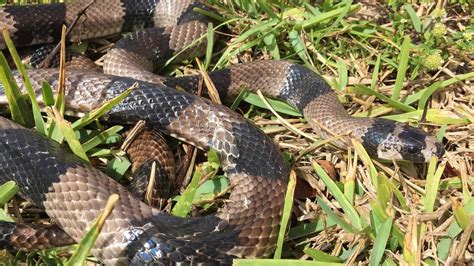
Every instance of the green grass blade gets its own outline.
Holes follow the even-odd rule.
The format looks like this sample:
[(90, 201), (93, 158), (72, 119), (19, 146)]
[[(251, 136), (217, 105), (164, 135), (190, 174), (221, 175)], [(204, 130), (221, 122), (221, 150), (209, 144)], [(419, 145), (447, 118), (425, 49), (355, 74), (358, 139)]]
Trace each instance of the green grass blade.
[[(445, 124), (450, 125), (460, 125), (474, 123), (474, 118), (467, 117), (463, 117), (456, 113), (447, 110), (433, 109), (429, 109), (426, 114), (426, 120), (431, 123), (437, 124), (441, 126)], [(420, 120), (423, 114), (423, 110), (418, 110), (414, 111), (400, 114), (394, 115), (383, 116), (383, 118), (403, 123), (408, 122), (415, 122)]]
[(290, 217), (292, 212), (293, 202), (294, 190), (296, 186), (296, 174), (292, 170), (290, 177), (285, 197), (283, 212), (279, 232), (276, 249), (274, 255), (274, 259), (280, 259), (282, 254), (283, 242), (285, 238), (285, 234)]
[(100, 107), (94, 110), (93, 110), (81, 118), (75, 121), (72, 125), (72, 127), (76, 130), (77, 130), (91, 123), (96, 120), (101, 116), (105, 114), (121, 101), (131, 93), (138, 85), (138, 83), (134, 83), (132, 86), (113, 99), (109, 100), (106, 102)]
[(438, 193), (440, 181), (441, 176), (444, 171), (445, 163), (440, 164), (437, 169), (436, 167), (438, 160), (434, 155), (430, 160), (427, 173), (426, 182), (426, 194), (424, 200), (424, 208), (426, 212), (434, 212), (434, 206)]
[(49, 116), (59, 128), (61, 132), (68, 144), (72, 152), (83, 160), (89, 162), (88, 156), (86, 154), (81, 144), (77, 138), (73, 128), (72, 127), (70, 122), (64, 119), (53, 106), (53, 109), (47, 110)]
[(311, 248), (304, 248), (303, 252), (308, 255), (313, 259), (317, 261), (326, 262), (330, 262), (341, 263), (344, 261), (338, 257), (330, 255), (322, 251)]
[(333, 226), (337, 224), (332, 220), (327, 218), (321, 218), (317, 220), (317, 221), (309, 223), (304, 223), (291, 228), (288, 233), (288, 240), (292, 240), (320, 232), (327, 228), (328, 228)]
[(32, 127), (34, 123), (33, 119), (31, 115), (31, 107), (27, 104), (20, 91), (11, 72), (11, 70), (3, 53), (0, 50), (0, 76), (7, 99), (12, 117), (13, 120), (27, 127)]
[(33, 113), (33, 117), (35, 124), (36, 130), (41, 134), (46, 135), (46, 127), (43, 119), (41, 113), (39, 105), (37, 101), (36, 94), (32, 87), (31, 82), (26, 72), (25, 67), (20, 58), (16, 50), (7, 30), (6, 29), (2, 31), (4, 40), (13, 59), (18, 70), (22, 77), (26, 91), (29, 96)]
[(359, 231), (358, 230), (344, 220), (331, 210), (331, 209), (321, 197), (317, 197), (316, 199), (318, 204), (329, 217), (338, 225), (346, 231), (352, 233), (356, 233)]
[(370, 90), (375, 91), (376, 86), (378, 81), (379, 72), (381, 63), (381, 56), (379, 55), (378, 54), (377, 58), (372, 75)]
[(442, 81), (434, 83), (428, 87), (408, 96), (404, 102), (406, 104), (411, 104), (419, 100), (418, 109), (423, 110), (426, 103), (430, 96), (435, 92), (439, 90), (455, 84), (465, 80), (474, 78), (474, 72), (469, 72), (469, 73), (457, 75), (455, 77)]
[(64, 264), (67, 266), (84, 265), (89, 254), (102, 228), (105, 223), (105, 221), (112, 211), (119, 199), (119, 196), (116, 194), (112, 194), (109, 198), (107, 203), (103, 211), (96, 221), (92, 226), (78, 245), (76, 250), (69, 260)]
[(410, 106), (396, 100), (390, 98), (386, 96), (381, 93), (371, 89), (366, 86), (362, 85), (356, 85), (353, 87), (349, 87), (349, 92), (353, 92), (358, 94), (367, 95), (371, 95), (375, 96), (379, 99), (389, 104), (389, 105), (398, 109), (406, 112), (415, 111), (416, 109)]
[(337, 60), (337, 65), (339, 76), (338, 88), (341, 92), (347, 85), (348, 81), (348, 72), (347, 68), (345, 64), (342, 60)]
[(113, 126), (102, 132), (97, 135), (86, 142), (82, 144), (83, 149), (86, 153), (87, 152), (93, 148), (103, 143), (111, 136), (117, 133), (123, 129), (123, 126)]
[(42, 84), (41, 90), (44, 103), (45, 106), (50, 106), (54, 105), (54, 99), (53, 90), (49, 84), (45, 81), (43, 81)]
[(295, 29), (293, 29), (288, 33), (288, 37), (292, 45), (295, 52), (301, 59), (306, 65), (311, 65), (310, 62), (306, 48), (306, 46), (303, 41), (300, 35), (301, 32)]
[[(302, 117), (302, 115), (298, 110), (286, 103), (279, 100), (269, 99), (271, 98), (266, 98), (269, 103), (276, 112), (280, 113), (298, 117)], [(244, 101), (251, 104), (261, 108), (268, 109), (267, 105), (265, 104), (257, 94), (248, 92), (249, 93), (245, 93), (242, 97)]]
[(209, 66), (212, 58), (213, 53), (214, 41), (215, 32), (212, 22), (208, 23), (207, 38), (207, 44), (205, 58), (204, 63), (205, 69), (208, 69)]
[(313, 261), (295, 260), (279, 259), (281, 260), (271, 259), (233, 259), (233, 266), (307, 266), (341, 266), (345, 265), (341, 263), (319, 262)]
[(277, 41), (274, 34), (270, 33), (266, 35), (265, 36), (263, 39), (267, 49), (275, 60), (279, 60), (280, 58), (280, 49), (279, 49)]
[(187, 186), (185, 190), (179, 198), (176, 204), (173, 208), (171, 213), (175, 216), (182, 217), (186, 217), (192, 207), (192, 202), (194, 198), (201, 179), (203, 170), (202, 171), (201, 167), (196, 167), (196, 169), (190, 182), (188, 186)]
[(351, 222), (352, 226), (358, 230), (362, 230), (362, 226), (359, 214), (344, 195), (344, 194), (327, 174), (321, 166), (317, 162), (313, 161), (312, 165), (317, 174), (325, 184), (328, 189), (332, 194), (346, 214)]
[(421, 23), (420, 19), (416, 13), (416, 12), (410, 4), (407, 4), (403, 6), (409, 15), (414, 27), (417, 32), (421, 32)]
[(370, 256), (369, 265), (371, 266), (375, 266), (379, 265), (382, 260), (383, 256), (385, 252), (385, 248), (387, 244), (390, 234), (392, 228), (393, 220), (392, 218), (387, 218), (382, 224), (378, 232), (377, 236), (373, 245), (373, 248)]
[[(300, 25), (304, 28), (310, 28), (328, 20), (338, 17), (341, 13), (347, 12), (347, 8), (345, 7), (341, 7), (321, 14), (317, 16), (315, 16), (305, 21)], [(358, 10), (359, 8), (360, 10), (361, 5), (357, 4), (350, 6), (349, 12), (353, 12)]]
[(1, 185), (0, 186), (0, 206), (2, 206), (9, 202), (19, 191), (19, 188), (14, 181), (7, 181), (7, 182)]
[(409, 56), (411, 41), (409, 36), (405, 36), (401, 47), (401, 53), (400, 53), (398, 69), (397, 75), (391, 99), (395, 101), (399, 99), (400, 91), (402, 90), (403, 84), (408, 66)]

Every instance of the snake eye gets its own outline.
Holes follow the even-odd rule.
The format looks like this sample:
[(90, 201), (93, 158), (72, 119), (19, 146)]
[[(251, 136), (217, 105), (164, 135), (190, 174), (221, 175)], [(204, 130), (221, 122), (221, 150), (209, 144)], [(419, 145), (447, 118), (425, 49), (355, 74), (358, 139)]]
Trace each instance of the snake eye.
[(414, 154), (419, 152), (418, 148), (414, 146), (410, 145), (406, 147), (406, 151), (411, 154)]

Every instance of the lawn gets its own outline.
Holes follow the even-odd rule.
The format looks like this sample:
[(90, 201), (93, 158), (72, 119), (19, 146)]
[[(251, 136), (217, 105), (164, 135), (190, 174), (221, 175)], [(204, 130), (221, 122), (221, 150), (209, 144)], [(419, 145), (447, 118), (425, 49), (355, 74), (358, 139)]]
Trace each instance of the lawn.
[[(474, 188), (474, 39), (474, 11), (469, 1), (430, 2), (372, 1), (297, 1), (209, 0), (216, 12), (211, 14), (215, 21), (209, 27), (208, 40), (217, 42), (208, 46), (206, 56), (199, 60), (207, 71), (224, 68), (231, 64), (268, 59), (284, 59), (303, 65), (324, 77), (338, 95), (340, 100), (352, 115), (362, 117), (382, 117), (419, 127), (440, 139), (447, 151), (443, 158), (434, 158), (427, 164), (371, 160), (358, 145), (341, 151), (322, 141), (295, 110), (279, 102), (271, 102), (270, 108), (258, 94), (242, 95), (242, 102), (235, 110), (251, 120), (274, 140), (292, 166), (297, 178), (293, 201), (288, 197), (288, 227), (286, 234), (281, 234), (283, 242), (275, 254), (275, 260), (236, 260), (235, 265), (292, 265), (310, 262), (321, 264), (420, 265), (451, 265), (457, 263), (474, 263), (474, 201), (472, 197)], [(70, 129), (54, 131), (80, 140), (68, 142), (83, 156), (114, 177), (128, 176), (129, 161), (116, 148), (123, 127), (117, 126), (107, 128), (95, 125), (95, 120), (73, 123), (76, 134)], [(194, 203), (194, 213), (209, 211), (225, 199), (219, 191), (209, 197), (209, 191), (216, 191), (216, 183), (224, 191), (228, 183), (215, 169), (218, 164), (211, 152), (196, 168), (215, 174), (198, 189), (197, 196), (184, 197)], [(76, 248), (72, 247), (28, 253), (26, 261), (33, 263), (55, 264), (66, 259), (64, 254)], [(7, 205), (10, 213), (23, 212), (27, 221), (46, 220), (38, 210), (17, 198)], [(199, 72), (198, 60), (191, 59), (180, 63), (167, 65), (163, 70), (167, 75), (181, 75)], [(83, 51), (93, 50), (98, 62), (110, 39), (75, 44), (77, 49)], [(0, 205), (7, 202), (7, 194), (16, 189), (7, 187), (0, 191)], [(107, 135), (106, 142), (91, 138), (91, 131)], [(4, 259), (25, 260), (24, 253), (12, 258), (5, 254)], [(180, 152), (185, 155), (189, 147), (179, 147)], [(202, 173), (196, 171), (192, 180), (196, 181)], [(184, 208), (176, 213), (186, 214), (191, 210)], [(191, 182), (191, 186), (197, 186), (199, 182)], [(61, 117), (56, 123), (62, 126)], [(86, 123), (94, 126), (85, 129)]]

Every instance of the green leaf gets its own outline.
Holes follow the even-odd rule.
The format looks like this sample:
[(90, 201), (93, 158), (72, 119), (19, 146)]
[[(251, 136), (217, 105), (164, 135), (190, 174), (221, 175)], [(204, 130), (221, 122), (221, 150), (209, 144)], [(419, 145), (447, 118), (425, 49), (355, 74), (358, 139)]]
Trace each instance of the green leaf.
[(345, 64), (342, 60), (337, 60), (337, 65), (339, 76), (338, 88), (341, 92), (347, 85), (348, 81), (348, 72), (347, 68)]
[(358, 230), (352, 226), (343, 219), (341, 218), (331, 210), (331, 209), (321, 197), (317, 197), (316, 199), (318, 204), (329, 217), (338, 225), (346, 231), (352, 233), (356, 233)]
[(78, 245), (76, 250), (70, 258), (65, 264), (67, 266), (84, 265), (89, 254), (91, 250), (105, 223), (105, 221), (112, 211), (119, 199), (119, 196), (116, 194), (112, 194), (109, 198), (107, 203), (103, 211), (96, 221), (94, 222), (92, 226)]
[(335, 225), (337, 223), (330, 219), (326, 218), (321, 218), (317, 220), (317, 221), (309, 223), (304, 223), (300, 225), (290, 228), (290, 231), (288, 233), (288, 240), (292, 240), (320, 232), (326, 229)]
[(340, 263), (344, 261), (338, 257), (330, 255), (322, 251), (311, 248), (304, 248), (303, 252), (308, 255), (315, 260), (323, 262), (333, 262)]
[(399, 99), (400, 91), (402, 90), (403, 84), (408, 66), (409, 56), (411, 41), (409, 36), (405, 36), (402, 44), (401, 49), (399, 60), (398, 70), (396, 79), (391, 99), (393, 100), (397, 100)]
[(193, 204), (196, 204), (203, 200), (211, 200), (213, 199), (221, 193), (225, 191), (229, 188), (230, 184), (230, 183), (227, 177), (223, 176), (217, 176), (215, 177), (207, 180), (197, 188), (193, 201)]
[(210, 21), (208, 24), (207, 37), (207, 44), (205, 57), (204, 64), (205, 69), (207, 69), (209, 66), (212, 58), (214, 43), (214, 39), (215, 33), (213, 25)]
[(179, 198), (176, 204), (173, 208), (171, 213), (175, 216), (184, 217), (186, 217), (192, 207), (192, 202), (194, 198), (202, 176), (202, 171), (201, 167), (196, 167), (196, 169), (190, 182), (186, 189)]
[(100, 107), (96, 109), (93, 110), (79, 119), (75, 121), (72, 125), (72, 127), (76, 130), (77, 130), (91, 123), (96, 120), (101, 116), (105, 114), (126, 97), (138, 86), (138, 82), (136, 82), (129, 88), (116, 97), (106, 102)]
[[(302, 117), (301, 113), (297, 110), (288, 104), (279, 100), (269, 99), (271, 98), (266, 98), (269, 103), (272, 107), (273, 109), (279, 113), (285, 114), (298, 117)], [(261, 108), (268, 109), (264, 102), (261, 99), (257, 94), (248, 92), (243, 95), (243, 100), (246, 102)]]
[[(108, 162), (106, 171), (107, 175), (112, 176), (110, 177), (118, 178), (122, 177), (131, 165), (131, 163), (126, 156), (116, 156)], [(109, 151), (105, 149), (101, 149), (101, 151), (96, 151), (90, 156), (102, 156), (106, 155), (111, 151)]]
[(208, 153), (208, 161), (214, 169), (218, 169), (221, 165), (221, 164), (218, 151), (214, 149), (210, 149)]
[(33, 113), (33, 117), (35, 124), (36, 130), (41, 134), (46, 135), (46, 127), (43, 119), (41, 113), (37, 100), (35, 91), (33, 89), (29, 78), (26, 72), (25, 67), (20, 58), (9, 35), (8, 30), (4, 29), (2, 33), (3, 33), (4, 40), (19, 72), (23, 80), (24, 86), (31, 102), (31, 108)]
[[(345, 6), (340, 8), (339, 8), (323, 13), (322, 13), (317, 16), (313, 16), (313, 17), (309, 19), (304, 21), (301, 25), (303, 28), (308, 28), (316, 26), (316, 25), (326, 21), (337, 17), (342, 13), (347, 12), (347, 10)], [(349, 12), (354, 12), (360, 9), (361, 5), (357, 4), (350, 6)]]
[(387, 218), (382, 224), (379, 230), (378, 231), (377, 236), (373, 245), (373, 247), (372, 251), (370, 255), (369, 265), (371, 266), (375, 266), (380, 265), (380, 263), (382, 259), (385, 252), (385, 248), (387, 244), (390, 234), (392, 228), (393, 220), (392, 218)]
[(386, 96), (381, 93), (371, 89), (366, 86), (362, 85), (356, 85), (353, 87), (349, 87), (349, 92), (351, 92), (364, 95), (371, 95), (375, 96), (379, 99), (387, 103), (391, 106), (406, 112), (415, 111), (416, 109), (399, 101), (392, 98), (392, 99)]
[(86, 153), (87, 152), (93, 148), (105, 142), (108, 138), (117, 133), (123, 129), (123, 126), (114, 126), (100, 133), (86, 142), (82, 144), (83, 149)]
[(330, 191), (346, 214), (351, 222), (352, 226), (356, 228), (358, 231), (362, 229), (361, 221), (359, 215), (355, 209), (344, 195), (343, 193), (334, 182), (327, 174), (321, 166), (317, 162), (313, 161), (312, 165), (317, 174), (325, 184), (329, 191)]
[(288, 33), (288, 37), (292, 45), (294, 50), (303, 61), (306, 65), (310, 65), (310, 62), (307, 54), (308, 54), (306, 50), (306, 46), (300, 36), (300, 31), (296, 30), (297, 29), (293, 29)]
[(32, 117), (30, 105), (27, 104), (20, 91), (11, 72), (11, 70), (8, 64), (7, 60), (2, 52), (0, 50), (0, 76), (7, 99), (12, 117), (13, 120), (27, 127), (32, 127), (34, 122)]
[(339, 263), (322, 262), (310, 261), (298, 260), (278, 259), (233, 259), (233, 266), (307, 266), (305, 265), (312, 266), (342, 266), (345, 264)]
[(49, 84), (45, 81), (43, 81), (42, 84), (41, 90), (44, 103), (45, 106), (50, 106), (54, 105), (54, 101), (53, 90)]
[(283, 242), (285, 238), (285, 234), (289, 220), (292, 211), (293, 203), (294, 190), (296, 186), (296, 174), (292, 171), (290, 175), (289, 181), (285, 197), (283, 213), (281, 220), (278, 238), (277, 242), (277, 246), (274, 255), (274, 259), (280, 259), (282, 254)]
[(270, 53), (272, 55), (273, 59), (278, 60), (280, 59), (280, 52), (277, 41), (274, 34), (271, 33), (264, 36), (266, 37), (263, 38), (264, 44), (265, 42), (266, 47)]
[[(440, 164), (437, 169), (436, 167), (438, 160), (435, 156), (432, 156), (429, 163), (426, 180), (426, 192), (424, 200), (424, 207), (426, 212), (433, 212), (436, 199), (438, 194), (438, 190), (441, 176), (444, 172), (445, 164)], [(436, 168), (436, 173), (435, 171)]]
[(53, 119), (54, 123), (58, 126), (61, 132), (68, 144), (72, 152), (84, 161), (89, 162), (88, 156), (86, 154), (81, 144), (77, 138), (73, 129), (70, 122), (61, 117), (58, 111), (53, 107), (52, 111), (48, 111), (49, 116)]
[(407, 5), (404, 5), (405, 10), (406, 10), (410, 17), (412, 21), (414, 27), (417, 32), (421, 32), (421, 23), (420, 19), (416, 13), (416, 12), (410, 4), (405, 4)]
[(19, 188), (14, 181), (8, 181), (0, 186), (0, 206), (2, 206), (9, 202), (19, 191)]
[[(463, 117), (456, 113), (447, 110), (433, 109), (428, 109), (426, 113), (426, 121), (440, 125), (446, 124), (449, 125), (462, 125), (467, 124), (474, 123), (474, 119)], [(418, 121), (422, 118), (423, 110), (418, 110), (414, 111), (400, 114), (394, 115), (383, 116), (383, 118), (403, 123), (408, 122)]]

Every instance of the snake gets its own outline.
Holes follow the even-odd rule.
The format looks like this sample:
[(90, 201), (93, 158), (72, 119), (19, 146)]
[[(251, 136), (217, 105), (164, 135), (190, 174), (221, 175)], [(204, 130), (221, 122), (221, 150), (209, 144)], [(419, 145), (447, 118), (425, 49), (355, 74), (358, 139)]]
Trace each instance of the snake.
[[(0, 221), (0, 246), (13, 246), (23, 242), (33, 242), (45, 247), (54, 239), (68, 244), (71, 240), (59, 237), (61, 229), (75, 241), (80, 241), (104, 207), (111, 193), (120, 195), (118, 203), (107, 220), (91, 252), (106, 265), (147, 264), (231, 264), (234, 258), (268, 257), (275, 249), (280, 227), (290, 168), (274, 142), (251, 122), (227, 107), (195, 95), (202, 80), (202, 76), (164, 77), (153, 74), (172, 55), (179, 61), (183, 55), (181, 51), (192, 57), (201, 54), (206, 45), (201, 36), (206, 33), (209, 20), (195, 8), (206, 10), (208, 6), (193, 0), (168, 1), (164, 0), (95, 0), (70, 3), (1, 7), (0, 12), (0, 28), (7, 29), (17, 47), (57, 41), (63, 24), (72, 25), (77, 20), (67, 39), (73, 42), (125, 32), (132, 32), (118, 41), (107, 54), (103, 65), (104, 73), (79, 69), (67, 69), (65, 81), (66, 109), (80, 115), (91, 111), (136, 85), (129, 95), (111, 109), (103, 119), (111, 123), (133, 124), (143, 119), (149, 127), (205, 150), (215, 150), (230, 181), (232, 190), (226, 203), (214, 214), (200, 217), (184, 218), (163, 213), (139, 200), (129, 191), (101, 171), (83, 161), (59, 144), (6, 118), (0, 117), (0, 183), (13, 180), (19, 184), (21, 195), (46, 211), (56, 224), (48, 233), (38, 233), (37, 227)], [(331, 140), (332, 145), (345, 150), (354, 138), (359, 140), (371, 157), (390, 160), (406, 160), (424, 164), (433, 156), (441, 157), (444, 152), (443, 145), (423, 130), (381, 118), (353, 117), (344, 109), (336, 94), (323, 78), (307, 67), (287, 61), (264, 60), (230, 66), (208, 74), (223, 99), (234, 99), (244, 88), (250, 91), (260, 90), (266, 96), (281, 99), (300, 111), (314, 131), (322, 138)], [(59, 70), (54, 68), (27, 70), (38, 101), (42, 104), (41, 87), (44, 80), (56, 88), (59, 82)], [(5, 88), (0, 86), (0, 105), (8, 104)], [(24, 92), (24, 82), (20, 74), (14, 70), (13, 76)], [(0, 48), (5, 48), (5, 40), (0, 36)], [(18, 235), (26, 232), (31, 239)], [(194, 44), (191, 50), (187, 50), (190, 44)]]

